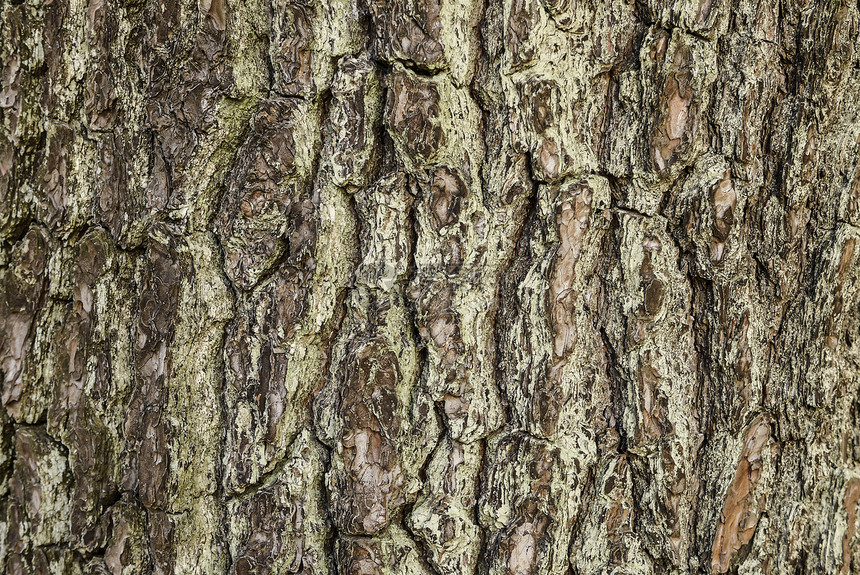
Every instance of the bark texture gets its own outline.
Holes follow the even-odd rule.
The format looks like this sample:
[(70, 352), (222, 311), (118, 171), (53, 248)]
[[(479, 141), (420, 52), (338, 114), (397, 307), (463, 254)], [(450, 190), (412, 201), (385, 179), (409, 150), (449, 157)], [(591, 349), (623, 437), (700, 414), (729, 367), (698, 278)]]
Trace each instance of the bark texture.
[(860, 4), (852, 0), (4, 0), (0, 6), (0, 570), (12, 574), (590, 575), (859, 573), (860, 558)]

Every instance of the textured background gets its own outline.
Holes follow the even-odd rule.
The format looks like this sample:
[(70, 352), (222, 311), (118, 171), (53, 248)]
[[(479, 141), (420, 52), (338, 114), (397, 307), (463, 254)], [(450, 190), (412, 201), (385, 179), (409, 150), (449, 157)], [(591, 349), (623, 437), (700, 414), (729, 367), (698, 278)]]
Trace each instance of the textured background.
[(831, 0), (2, 0), (0, 17), (0, 568), (9, 573), (97, 574), (584, 575), (857, 573), (860, 569), (860, 248), (860, 4)]

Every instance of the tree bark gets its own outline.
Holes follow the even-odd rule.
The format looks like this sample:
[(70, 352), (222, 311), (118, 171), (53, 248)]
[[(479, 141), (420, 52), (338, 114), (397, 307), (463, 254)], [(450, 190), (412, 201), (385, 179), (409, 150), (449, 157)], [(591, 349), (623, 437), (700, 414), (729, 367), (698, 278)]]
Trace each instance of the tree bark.
[(8, 573), (402, 575), (795, 574), (860, 572), (860, 118), (860, 4), (846, 0), (7, 0), (0, 5), (0, 499), (0, 568)]

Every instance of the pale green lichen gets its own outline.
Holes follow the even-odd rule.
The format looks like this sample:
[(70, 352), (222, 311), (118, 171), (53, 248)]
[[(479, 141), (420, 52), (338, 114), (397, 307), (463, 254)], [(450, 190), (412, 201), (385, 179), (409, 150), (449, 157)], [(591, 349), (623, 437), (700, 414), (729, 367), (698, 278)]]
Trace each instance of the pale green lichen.
[(167, 400), (164, 417), (171, 423), (170, 470), (169, 490), (172, 496), (167, 508), (173, 513), (187, 510), (191, 501), (216, 491), (216, 465), (221, 434), (221, 411), (219, 397), (222, 379), (219, 374), (222, 358), (225, 325), (232, 317), (233, 297), (218, 266), (217, 249), (213, 234), (203, 232), (189, 236), (187, 240), (188, 257), (195, 262), (194, 275), (183, 282), (179, 299), (179, 318), (170, 351), (173, 358), (173, 371), (166, 383)]

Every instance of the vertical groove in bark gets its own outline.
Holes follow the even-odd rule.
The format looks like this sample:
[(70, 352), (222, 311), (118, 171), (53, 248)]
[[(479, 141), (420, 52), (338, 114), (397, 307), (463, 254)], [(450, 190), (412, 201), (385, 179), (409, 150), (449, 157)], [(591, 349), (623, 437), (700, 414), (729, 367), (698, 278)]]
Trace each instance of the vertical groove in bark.
[(179, 0), (23, 0), (0, 5), (0, 569), (10, 573), (154, 573), (453, 574), (852, 573), (860, 569), (860, 161), (860, 6), (851, 1), (683, 0)]

